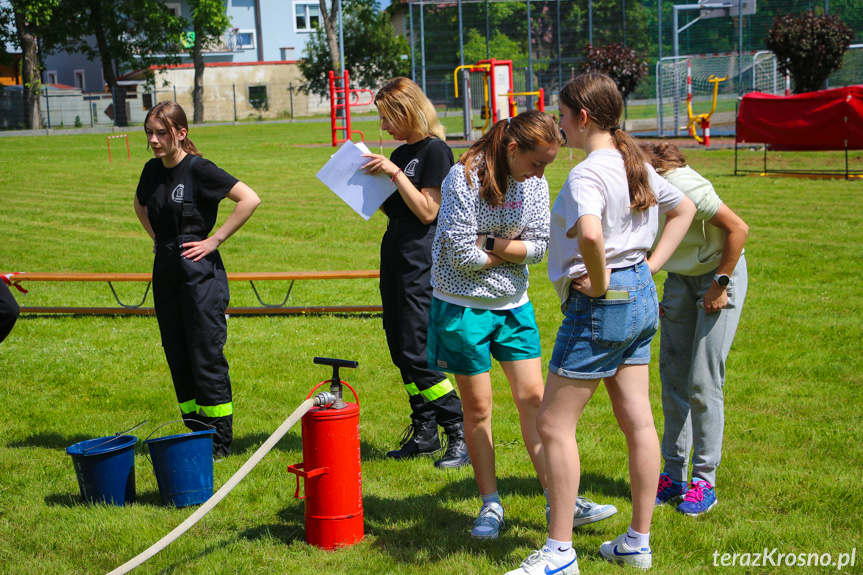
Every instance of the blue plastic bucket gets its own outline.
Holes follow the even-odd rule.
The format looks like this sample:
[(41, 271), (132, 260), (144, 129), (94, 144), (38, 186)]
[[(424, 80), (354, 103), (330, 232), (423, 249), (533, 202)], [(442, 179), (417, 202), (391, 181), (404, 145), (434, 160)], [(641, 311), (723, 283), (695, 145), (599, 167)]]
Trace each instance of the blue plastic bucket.
[(67, 448), (66, 452), (71, 455), (79, 485), (81, 497), (84, 502), (97, 503), (101, 502), (121, 506), (135, 501), (135, 483), (134, 446), (138, 440), (137, 436), (119, 435), (88, 440), (77, 443)]
[(216, 430), (206, 430), (145, 440), (144, 444), (148, 447), (163, 504), (181, 507), (201, 504), (211, 497), (213, 492), (213, 436)]

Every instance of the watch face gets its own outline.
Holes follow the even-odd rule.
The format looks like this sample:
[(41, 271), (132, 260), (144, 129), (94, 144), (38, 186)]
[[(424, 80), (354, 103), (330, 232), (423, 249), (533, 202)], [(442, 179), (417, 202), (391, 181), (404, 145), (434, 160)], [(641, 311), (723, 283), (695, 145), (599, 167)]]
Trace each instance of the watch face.
[(716, 279), (717, 283), (722, 287), (726, 287), (729, 284), (730, 280), (729, 276), (725, 275), (719, 275)]

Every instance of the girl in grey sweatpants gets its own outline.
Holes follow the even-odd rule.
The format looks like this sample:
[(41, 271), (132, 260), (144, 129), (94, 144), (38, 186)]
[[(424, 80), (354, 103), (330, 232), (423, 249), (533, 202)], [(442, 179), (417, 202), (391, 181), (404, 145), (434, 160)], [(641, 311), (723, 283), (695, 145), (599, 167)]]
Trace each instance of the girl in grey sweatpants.
[[(716, 471), (721, 459), (724, 424), (724, 399), (725, 365), (738, 325), (748, 286), (748, 278), (743, 246), (748, 233), (748, 226), (719, 199), (710, 182), (686, 165), (684, 156), (672, 144), (648, 145), (643, 146), (658, 172), (694, 202), (698, 210), (689, 230), (678, 248), (663, 268), (668, 272), (660, 308), (661, 339), (659, 360), (665, 425), (661, 447), (664, 464), (657, 491), (657, 505), (682, 498), (676, 510), (691, 516), (702, 515), (716, 504)], [(692, 477), (688, 481), (689, 453), (692, 452)]]

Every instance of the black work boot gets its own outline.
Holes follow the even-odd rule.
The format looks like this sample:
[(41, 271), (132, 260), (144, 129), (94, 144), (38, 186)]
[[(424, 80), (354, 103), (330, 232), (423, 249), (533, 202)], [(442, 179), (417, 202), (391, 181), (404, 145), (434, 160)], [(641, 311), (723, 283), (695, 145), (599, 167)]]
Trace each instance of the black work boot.
[(447, 439), (447, 445), (443, 457), (434, 463), (435, 467), (442, 469), (453, 469), (472, 464), (471, 462), (464, 439), (463, 422), (445, 426), (445, 431)]
[(441, 449), (440, 439), (439, 439), (436, 422), (412, 420), (412, 422), (406, 429), (400, 441), (400, 449), (388, 452), (386, 456), (395, 459), (403, 459), (412, 458), (420, 455), (435, 453)]

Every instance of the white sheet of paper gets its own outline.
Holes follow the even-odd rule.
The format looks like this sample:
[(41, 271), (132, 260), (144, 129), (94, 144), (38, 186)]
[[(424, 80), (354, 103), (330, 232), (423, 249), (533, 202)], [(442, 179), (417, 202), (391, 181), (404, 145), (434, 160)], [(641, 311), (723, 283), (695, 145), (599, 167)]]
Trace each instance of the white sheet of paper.
[(350, 141), (346, 141), (317, 174), (317, 178), (335, 193), (353, 209), (367, 221), (381, 205), (395, 190), (395, 186), (390, 180), (388, 176), (382, 173), (374, 176), (366, 174), (359, 168), (370, 160), (361, 155), (371, 153), (363, 142), (354, 143)]

